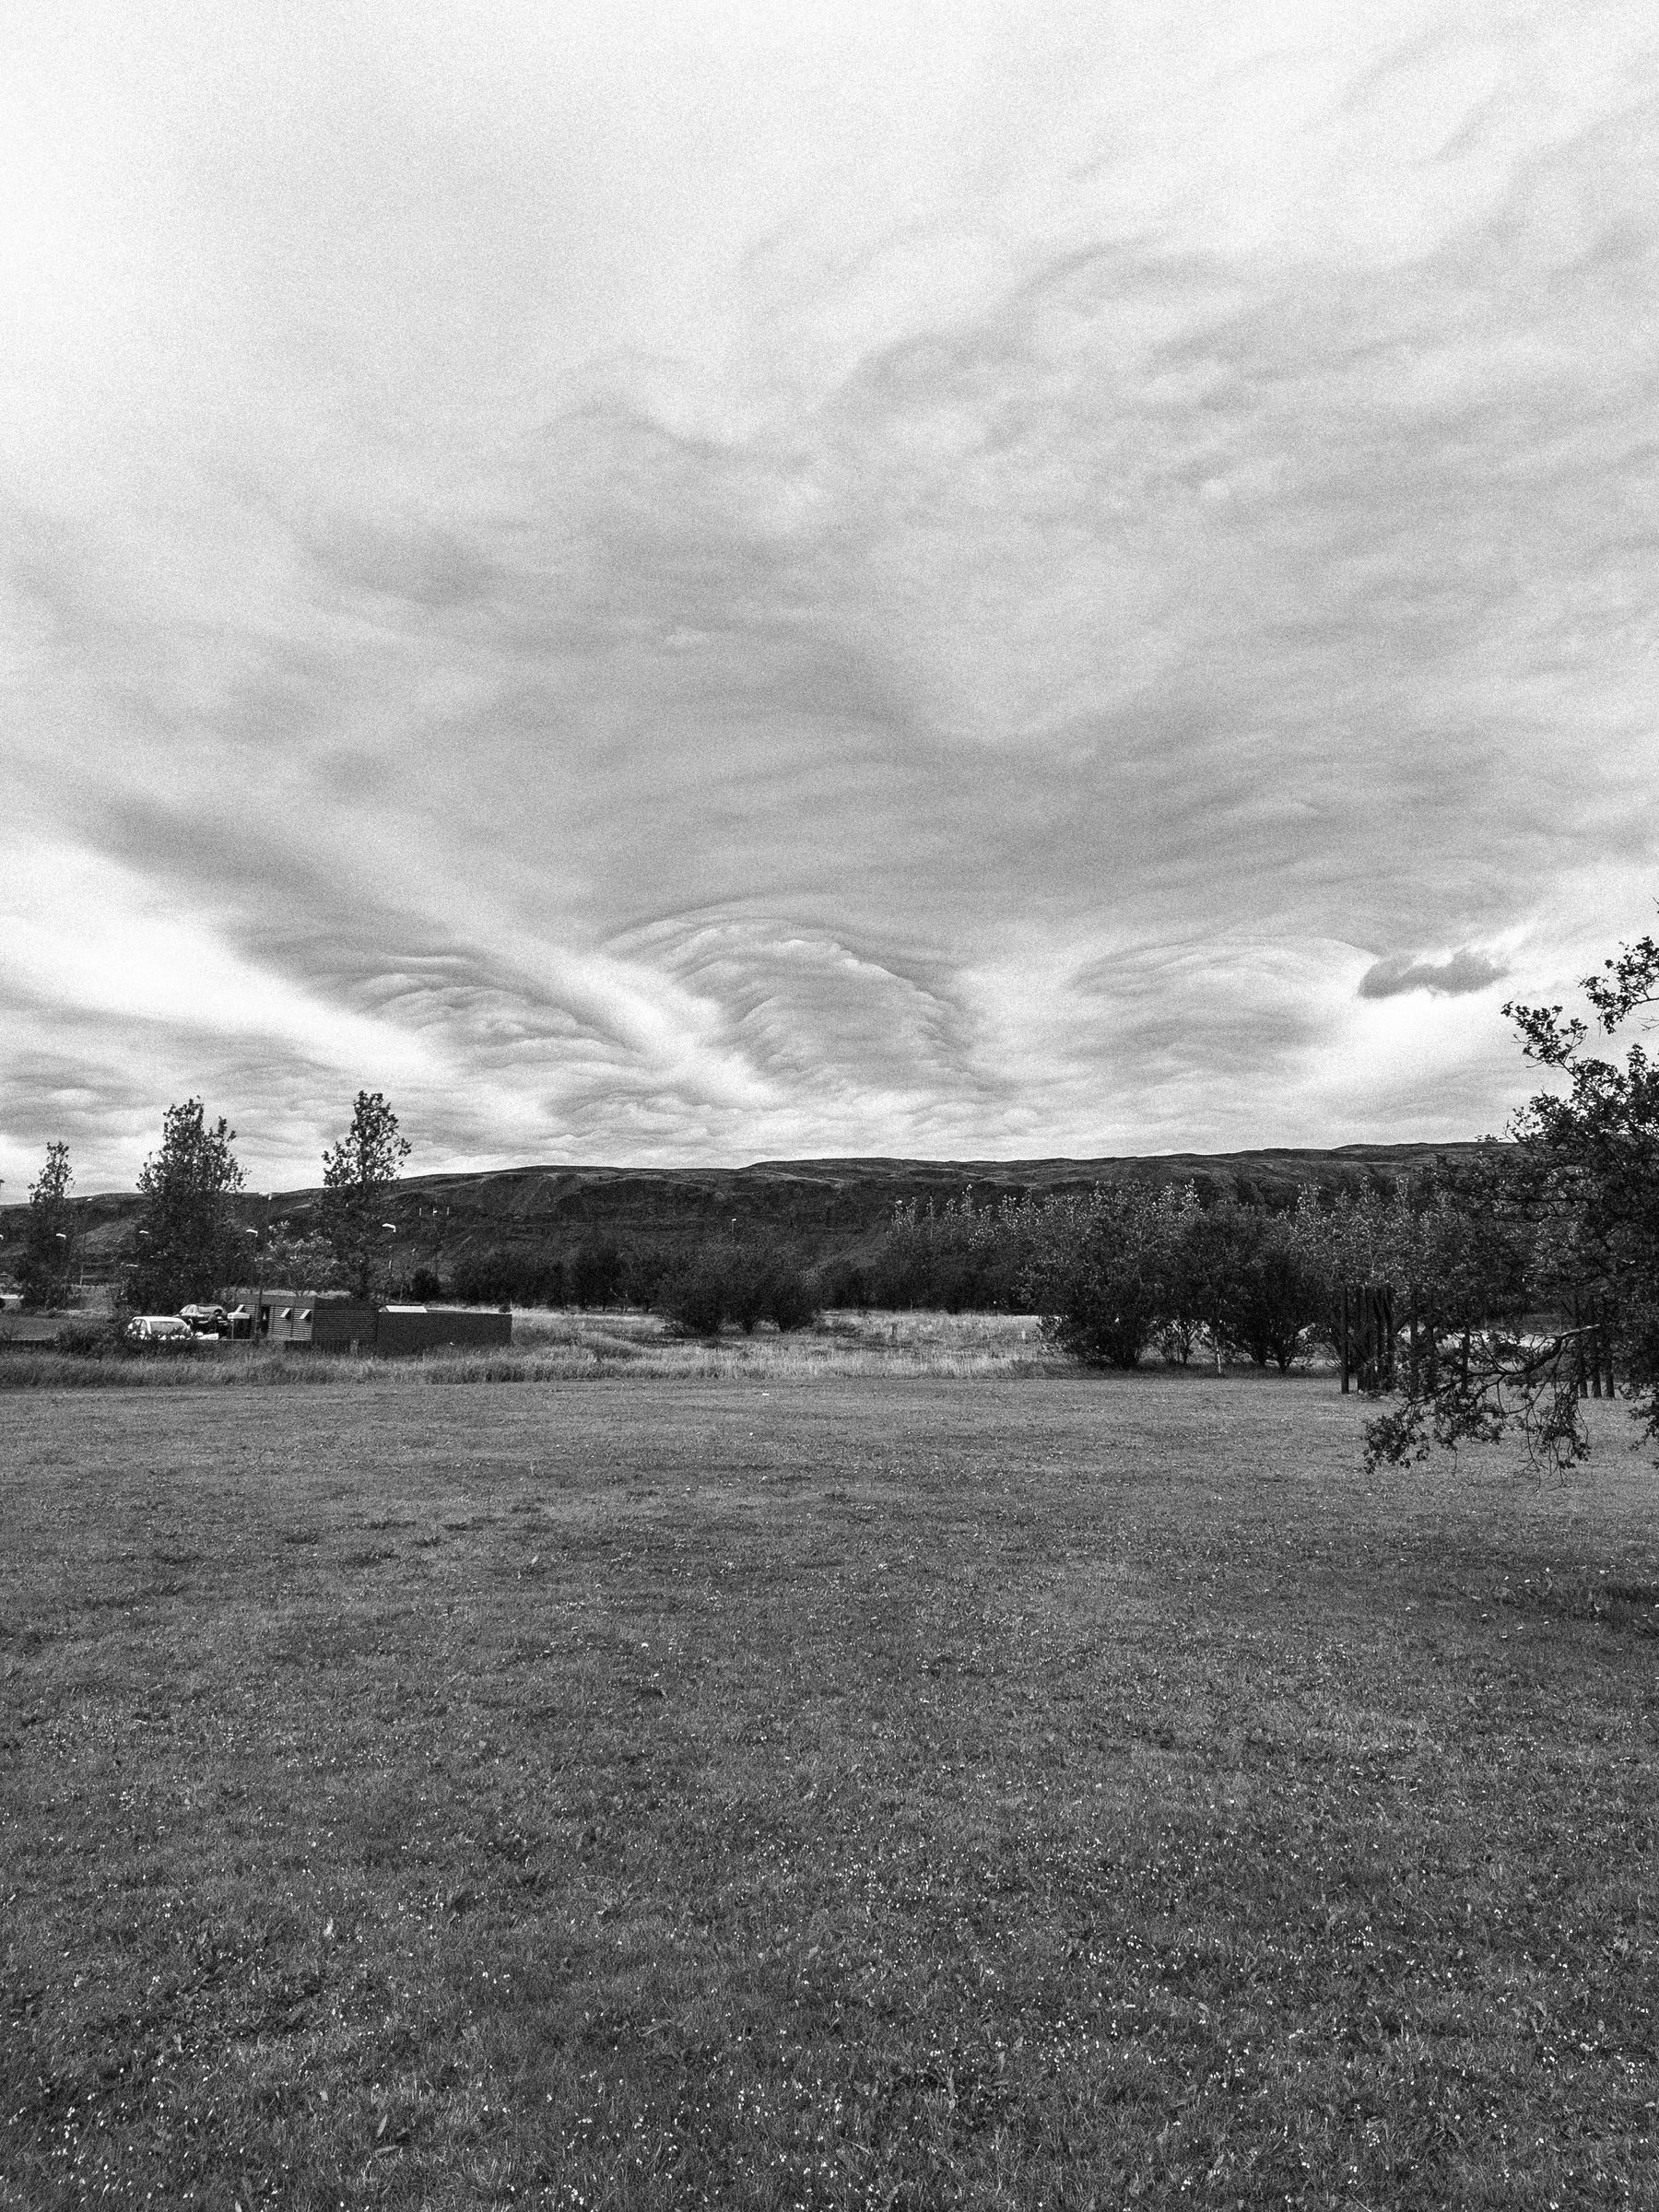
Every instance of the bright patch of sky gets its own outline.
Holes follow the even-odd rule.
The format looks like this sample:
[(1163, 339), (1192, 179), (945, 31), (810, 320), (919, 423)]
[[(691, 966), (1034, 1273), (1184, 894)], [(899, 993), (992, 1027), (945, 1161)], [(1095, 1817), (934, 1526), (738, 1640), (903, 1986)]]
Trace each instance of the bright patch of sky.
[(12, 1199), (64, 1136), (84, 1188), (129, 1183), (177, 1098), (230, 1116), (255, 1182), (311, 1182), (359, 1087), (389, 1093), (425, 1167), (569, 1159), (677, 1163), (841, 1153), (1003, 1157), (1467, 1135), (1498, 1129), (1529, 1087), (1501, 1002), (1554, 997), (1653, 917), (1659, 623), (1659, 36), (1645, 5), (994, 6), (267, 5), (19, 0), (0, 26), (0, 1170)]

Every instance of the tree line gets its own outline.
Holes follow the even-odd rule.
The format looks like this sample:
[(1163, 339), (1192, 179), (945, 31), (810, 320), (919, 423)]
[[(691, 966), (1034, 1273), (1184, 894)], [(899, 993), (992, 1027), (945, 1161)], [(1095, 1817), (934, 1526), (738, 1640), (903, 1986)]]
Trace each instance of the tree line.
[[(1400, 1400), (1370, 1424), (1371, 1463), (1407, 1462), (1520, 1427), (1531, 1450), (1560, 1466), (1587, 1451), (1582, 1398), (1615, 1382), (1659, 1443), (1659, 1072), (1638, 1041), (1618, 1061), (1590, 1049), (1659, 1001), (1659, 945), (1645, 935), (1583, 981), (1592, 1019), (1567, 1018), (1561, 1006), (1509, 1006), (1526, 1057), (1551, 1078), (1514, 1119), (1510, 1145), (1481, 1147), (1473, 1162), (1328, 1201), (1309, 1188), (1288, 1210), (1129, 1183), (980, 1207), (968, 1197), (939, 1208), (901, 1206), (875, 1252), (806, 1266), (777, 1239), (734, 1236), (670, 1251), (586, 1245), (571, 1263), (484, 1254), (455, 1268), (454, 1292), (518, 1300), (527, 1294), (653, 1305), (688, 1328), (800, 1326), (824, 1305), (1018, 1308), (1040, 1312), (1056, 1343), (1089, 1365), (1129, 1369), (1153, 1355), (1178, 1363), (1234, 1356), (1282, 1369), (1335, 1334), (1349, 1287), (1394, 1286), (1393, 1327), (1408, 1330), (1408, 1358), (1383, 1362)], [(199, 1098), (168, 1109), (161, 1143), (138, 1179), (145, 1204), (122, 1294), (135, 1310), (173, 1310), (251, 1272), (369, 1295), (391, 1282), (386, 1202), (410, 1148), (382, 1093), (359, 1092), (348, 1132), (324, 1154), (320, 1236), (305, 1242), (242, 1227), (233, 1208), (243, 1181), (225, 1119), (210, 1122)], [(31, 1304), (67, 1303), (75, 1240), (68, 1148), (54, 1141), (30, 1194), (19, 1274)], [(429, 1297), (443, 1288), (430, 1273), (414, 1282)]]
[(1390, 1282), (1415, 1290), (1424, 1336), (1524, 1313), (1535, 1288), (1527, 1267), (1527, 1224), (1511, 1199), (1508, 1148), (1496, 1147), (1472, 1168), (1445, 1168), (1382, 1188), (1326, 1197), (1309, 1185), (1288, 1209), (1226, 1197), (1205, 1203), (1193, 1186), (1119, 1184), (984, 1208), (966, 1197), (940, 1208), (901, 1207), (879, 1252), (857, 1272), (856, 1292), (881, 1305), (1032, 1311), (1046, 1316), (1054, 1340), (1088, 1364), (1127, 1370), (1156, 1358), (1176, 1365), (1239, 1359), (1281, 1371), (1338, 1336), (1344, 1287)]
[(1243, 1359), (1283, 1371), (1336, 1335), (1343, 1285), (1394, 1281), (1418, 1288), (1423, 1331), (1442, 1331), (1516, 1311), (1525, 1288), (1518, 1225), (1502, 1214), (1497, 1198), (1506, 1170), (1496, 1146), (1491, 1163), (1327, 1200), (1309, 1186), (1288, 1210), (1233, 1198), (1203, 1199), (1194, 1186), (1104, 1185), (1088, 1192), (977, 1206), (970, 1195), (942, 1206), (901, 1204), (872, 1251), (807, 1263), (782, 1237), (726, 1231), (692, 1243), (584, 1243), (568, 1262), (539, 1250), (489, 1250), (458, 1259), (446, 1283), (425, 1268), (413, 1278), (414, 1294), (500, 1302), (649, 1307), (704, 1334), (724, 1324), (798, 1326), (826, 1307), (1039, 1312), (1058, 1344), (1088, 1364), (1129, 1370), (1148, 1360)]
[[(258, 1275), (341, 1289), (366, 1300), (385, 1288), (390, 1261), (385, 1206), (411, 1148), (382, 1093), (359, 1091), (347, 1131), (323, 1156), (324, 1191), (317, 1235), (306, 1239), (247, 1227), (238, 1219), (235, 1202), (246, 1180), (232, 1148), (236, 1134), (223, 1116), (210, 1120), (199, 1097), (171, 1106), (164, 1114), (161, 1144), (147, 1159), (137, 1181), (142, 1205), (118, 1286), (118, 1301), (133, 1312), (168, 1312), (213, 1300), (223, 1286)], [(39, 1308), (65, 1307), (73, 1297), (77, 1243), (68, 1146), (53, 1141), (29, 1194), (18, 1274), (25, 1305)]]

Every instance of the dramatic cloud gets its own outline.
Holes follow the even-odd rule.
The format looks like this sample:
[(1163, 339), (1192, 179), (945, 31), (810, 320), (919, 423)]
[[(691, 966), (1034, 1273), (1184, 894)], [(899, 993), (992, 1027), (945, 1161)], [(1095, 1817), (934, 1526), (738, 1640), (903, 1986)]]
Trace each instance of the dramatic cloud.
[(1377, 961), (1360, 979), (1358, 988), (1360, 998), (1383, 999), (1419, 990), (1453, 997), (1480, 991), (1504, 975), (1504, 968), (1466, 947), (1439, 961), (1419, 959), (1396, 954)]
[(170, 1100), (198, 1091), (233, 1121), (258, 1181), (309, 1179), (360, 1084), (389, 1092), (426, 1167), (537, 1158), (671, 1161), (855, 1151), (987, 1156), (1467, 1135), (1500, 1126), (1526, 1084), (1499, 1001), (1557, 997), (1653, 911), (1659, 471), (1652, 329), (1659, 295), (1655, 43), (1642, 7), (1139, 8), (711, 8), (344, 6), (313, 21), (204, 0), (151, 21), (114, 6), (13, 9), (0, 33), (0, 1171), (13, 1192), (62, 1134), (88, 1182), (129, 1182)]

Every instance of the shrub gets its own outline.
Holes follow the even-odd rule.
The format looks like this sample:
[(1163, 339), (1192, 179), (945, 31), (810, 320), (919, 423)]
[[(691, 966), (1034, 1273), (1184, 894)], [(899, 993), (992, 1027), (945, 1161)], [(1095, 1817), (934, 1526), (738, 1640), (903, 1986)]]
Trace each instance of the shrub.
[(770, 1281), (767, 1314), (781, 1333), (792, 1333), (810, 1326), (821, 1310), (812, 1279), (797, 1266), (785, 1265), (775, 1270)]
[[(543, 1253), (514, 1253), (492, 1246), (457, 1261), (452, 1272), (452, 1294), (462, 1303), (494, 1306), (512, 1304), (559, 1304), (565, 1296), (565, 1271), (560, 1262)], [(414, 1296), (429, 1299), (445, 1295), (437, 1277), (424, 1268), (418, 1273), (410, 1288)]]
[(615, 1243), (593, 1244), (584, 1242), (576, 1252), (569, 1270), (570, 1295), (574, 1304), (584, 1309), (614, 1305), (621, 1299), (625, 1268), (623, 1257)]
[(667, 1272), (659, 1282), (655, 1300), (656, 1308), (688, 1334), (714, 1335), (729, 1312), (729, 1287), (726, 1271), (720, 1257), (704, 1250)]
[(977, 1207), (969, 1193), (941, 1207), (904, 1201), (896, 1208), (885, 1237), (867, 1271), (868, 1302), (893, 1308), (919, 1308), (947, 1312), (1008, 1310), (1018, 1304), (1023, 1250), (1019, 1230), (1023, 1209), (1010, 1201), (992, 1210)]
[(818, 1315), (820, 1302), (812, 1280), (792, 1253), (770, 1241), (720, 1241), (700, 1246), (662, 1274), (653, 1304), (688, 1333), (712, 1335), (728, 1319), (748, 1333), (764, 1320), (786, 1333), (807, 1327)]
[(68, 1322), (57, 1330), (53, 1341), (55, 1349), (62, 1354), (79, 1359), (112, 1359), (128, 1354), (134, 1349), (124, 1337), (119, 1320), (107, 1316), (83, 1318)]
[(817, 1273), (818, 1291), (823, 1305), (867, 1311), (874, 1302), (870, 1280), (864, 1266), (844, 1255), (835, 1255), (822, 1264)]
[(658, 1294), (663, 1282), (678, 1263), (676, 1252), (653, 1241), (630, 1248), (626, 1255), (620, 1285), (620, 1302), (637, 1307), (654, 1308), (658, 1303)]

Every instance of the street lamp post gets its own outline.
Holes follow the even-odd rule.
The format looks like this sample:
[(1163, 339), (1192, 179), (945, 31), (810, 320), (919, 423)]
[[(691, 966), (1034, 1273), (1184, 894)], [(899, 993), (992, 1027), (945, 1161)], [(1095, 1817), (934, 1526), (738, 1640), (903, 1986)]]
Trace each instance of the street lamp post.
[(263, 1318), (263, 1277), (264, 1251), (259, 1230), (254, 1228), (245, 1229), (243, 1233), (255, 1241), (256, 1248), (255, 1258), (256, 1262), (255, 1307), (250, 1343), (258, 1344)]

